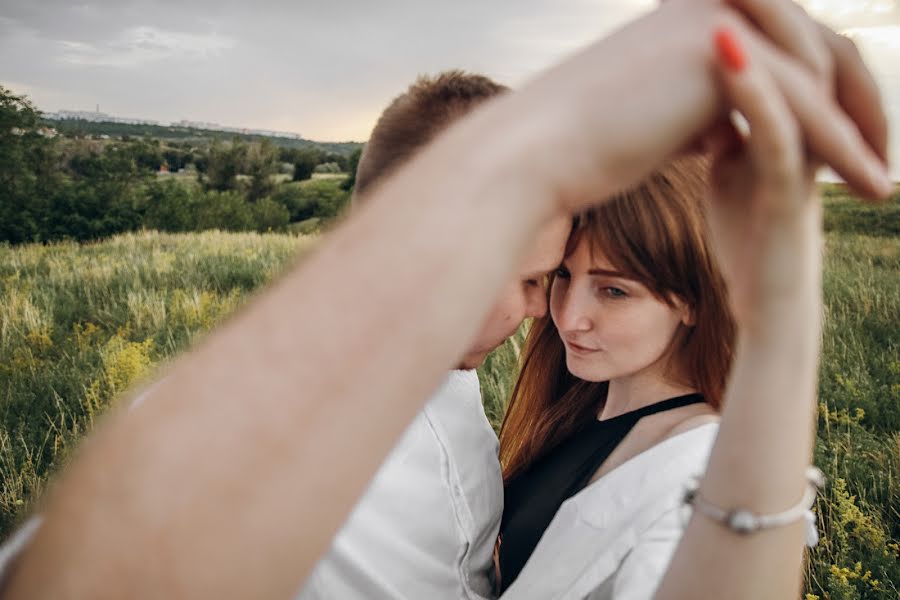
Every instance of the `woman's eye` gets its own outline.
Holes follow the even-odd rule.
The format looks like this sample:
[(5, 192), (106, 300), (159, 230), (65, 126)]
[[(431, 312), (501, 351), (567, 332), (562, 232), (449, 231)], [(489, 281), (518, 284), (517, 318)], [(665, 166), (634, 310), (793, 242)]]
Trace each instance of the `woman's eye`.
[(604, 288), (604, 292), (609, 296), (613, 298), (619, 298), (627, 296), (627, 293), (623, 290), (619, 288), (610, 286)]
[(568, 279), (569, 277), (569, 273), (566, 268), (560, 267), (554, 271), (554, 276), (557, 278)]

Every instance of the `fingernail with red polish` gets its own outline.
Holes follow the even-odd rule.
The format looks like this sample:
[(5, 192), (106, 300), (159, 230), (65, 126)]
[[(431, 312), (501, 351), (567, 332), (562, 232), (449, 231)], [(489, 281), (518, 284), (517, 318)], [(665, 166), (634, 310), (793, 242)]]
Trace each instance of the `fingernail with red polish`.
[(731, 70), (735, 72), (739, 72), (743, 71), (747, 64), (747, 56), (741, 44), (731, 30), (723, 27), (717, 30), (714, 35), (715, 45), (719, 56), (726, 66)]

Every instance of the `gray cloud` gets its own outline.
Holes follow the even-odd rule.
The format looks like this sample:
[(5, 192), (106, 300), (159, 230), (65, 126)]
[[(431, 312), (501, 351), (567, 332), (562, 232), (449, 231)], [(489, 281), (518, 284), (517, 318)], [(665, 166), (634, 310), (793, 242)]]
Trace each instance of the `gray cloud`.
[[(328, 2), (201, 0), (190, 2), (163, 0), (0, 0), (0, 83), (31, 96), (43, 110), (100, 108), (112, 114), (166, 120), (190, 119), (298, 132), (314, 139), (364, 139), (381, 109), (419, 74), (459, 68), (482, 72), (514, 87), (545, 66), (653, 5), (655, 0), (458, 0), (454, 2), (332, 0)], [(868, 28), (900, 25), (900, 3), (894, 0), (803, 0), (805, 8), (838, 29), (854, 28), (882, 83), (894, 114), (900, 116), (900, 82), (889, 40), (891, 32), (867, 35)], [(896, 152), (900, 152), (900, 137), (895, 133)]]
[(462, 0), (452, 3), (430, 3), (407, 0), (385, 0), (375, 3), (341, 0), (314, 4), (298, 2), (176, 2), (165, 0), (97, 1), (75, 4), (59, 1), (3, 0), (0, 4), (0, 70), (6, 83), (15, 82), (44, 109), (91, 108), (98, 102), (106, 112), (167, 120), (186, 118), (252, 126), (289, 129), (316, 137), (364, 137), (380, 109), (418, 74), (457, 67), (483, 72), (514, 85), (575, 43), (594, 37), (634, 2), (610, 0), (487, 2)]

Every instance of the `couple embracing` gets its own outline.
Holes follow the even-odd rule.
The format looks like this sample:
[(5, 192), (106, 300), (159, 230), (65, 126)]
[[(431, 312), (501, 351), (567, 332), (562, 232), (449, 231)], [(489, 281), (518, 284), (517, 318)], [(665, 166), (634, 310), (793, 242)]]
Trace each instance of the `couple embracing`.
[[(649, 598), (660, 583), (687, 523), (683, 497), (692, 479), (703, 473), (714, 441), (735, 349), (736, 324), (709, 232), (709, 157), (696, 154), (677, 158), (635, 186), (580, 214), (555, 218), (541, 227), (514, 279), (507, 283), (457, 370), (452, 371), (400, 439), (298, 598), (491, 598), (503, 593), (513, 598)], [(354, 203), (364, 204), (368, 191), (450, 124), (507, 89), (485, 77), (456, 71), (419, 79), (383, 112), (359, 163)], [(533, 319), (525, 342), (521, 368), (498, 439), (485, 416), (475, 369), (527, 319)], [(773, 339), (768, 351), (773, 359), (790, 361), (790, 350)]]
[[(788, 0), (668, 0), (658, 8), (509, 93), (483, 78), (454, 74), (421, 81), (386, 110), (360, 162), (356, 211), (318, 249), (174, 367), (135, 410), (111, 418), (71, 464), (42, 509), (43, 521), (18, 533), (1, 587), (11, 597), (286, 597), (301, 588), (300, 598), (402, 598), (781, 599), (799, 591), (808, 512), (819, 482), (810, 468), (821, 313), (821, 223), (812, 174), (826, 162), (864, 195), (883, 198), (891, 189), (885, 170), (886, 124), (876, 87), (852, 44), (812, 21)], [(474, 368), (527, 318), (532, 318), (519, 375), (498, 440), (485, 420)], [(742, 132), (727, 117), (734, 109), (750, 127)]]

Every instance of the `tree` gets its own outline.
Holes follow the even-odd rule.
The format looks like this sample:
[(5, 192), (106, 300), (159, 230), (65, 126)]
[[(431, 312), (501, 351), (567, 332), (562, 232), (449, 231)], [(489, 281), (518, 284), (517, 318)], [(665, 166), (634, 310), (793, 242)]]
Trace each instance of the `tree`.
[(323, 157), (321, 152), (313, 149), (304, 149), (298, 151), (295, 156), (294, 165), (294, 172), (293, 181), (301, 181), (310, 179), (316, 166), (318, 165)]
[(217, 229), (229, 231), (247, 231), (255, 228), (255, 223), (251, 205), (247, 203), (241, 195), (233, 191), (223, 192), (207, 191), (202, 193), (196, 205), (195, 220), (195, 230)]
[(48, 192), (52, 190), (59, 177), (54, 168), (53, 154), (54, 142), (41, 133), (40, 114), (26, 97), (16, 95), (0, 85), (0, 241), (19, 243), (40, 240), (47, 216)]
[(288, 147), (278, 147), (278, 159), (280, 162), (293, 164), (296, 158), (297, 153), (299, 149)]
[(324, 163), (336, 163), (339, 168), (339, 172), (346, 172), (349, 164), (348, 157), (344, 155), (331, 152), (326, 153), (321, 162)]
[(164, 157), (157, 140), (142, 140), (132, 142), (128, 147), (137, 168), (154, 172), (159, 171), (164, 161)]
[(207, 165), (205, 171), (205, 182), (208, 189), (219, 191), (236, 190), (238, 186), (237, 179), (238, 174), (244, 172), (247, 159), (248, 147), (236, 139), (226, 145), (216, 141), (210, 146)]
[(255, 202), (270, 194), (275, 187), (271, 177), (278, 171), (277, 151), (269, 140), (264, 140), (260, 143), (252, 145), (247, 156), (247, 173), (250, 177), (250, 182), (247, 191), (247, 201)]
[(194, 206), (195, 202), (190, 189), (186, 186), (171, 180), (164, 181), (152, 181), (148, 186), (146, 192), (146, 208), (143, 223), (145, 228), (169, 232), (184, 232), (193, 230), (195, 226)]
[(349, 198), (349, 194), (340, 188), (337, 181), (333, 179), (319, 179), (311, 181), (281, 185), (272, 196), (272, 200), (284, 206), (290, 212), (290, 222), (296, 222), (315, 217), (326, 219), (331, 219), (337, 216), (345, 206)]
[(209, 155), (208, 151), (203, 150), (199, 150), (195, 153), (192, 153), (191, 159), (197, 171), (198, 179), (202, 183), (203, 176), (207, 171), (209, 160)]
[(349, 175), (347, 179), (342, 183), (341, 188), (345, 190), (352, 190), (355, 185), (356, 173), (361, 155), (362, 151), (362, 148), (358, 148), (352, 152), (348, 160), (348, 169)]
[(175, 173), (181, 169), (186, 168), (187, 164), (191, 161), (191, 153), (174, 147), (168, 147), (161, 153), (169, 171)]
[(147, 180), (154, 176), (148, 166), (141, 167), (135, 156), (135, 150), (140, 154), (145, 150), (140, 144), (110, 145), (98, 145), (89, 141), (82, 141), (68, 149), (71, 154), (64, 162), (66, 166), (65, 176), (56, 181), (53, 189), (48, 191), (49, 204), (41, 235), (42, 241), (67, 238), (83, 241), (98, 239), (140, 227), (146, 209), (145, 190)]
[(337, 162), (324, 162), (316, 166), (313, 173), (317, 173), (334, 174), (341, 173), (341, 168)]
[(262, 198), (253, 205), (253, 214), (257, 232), (279, 231), (283, 230), (290, 221), (290, 214), (287, 208), (269, 198)]

